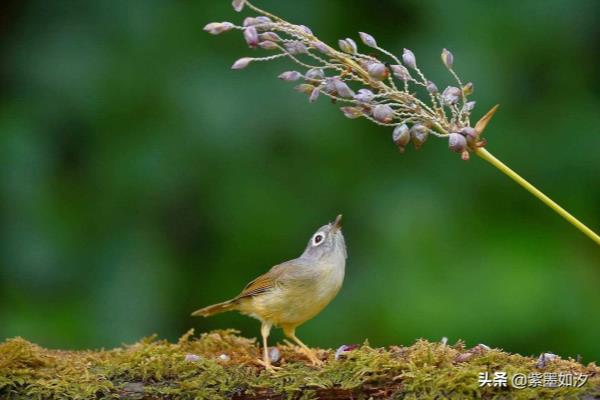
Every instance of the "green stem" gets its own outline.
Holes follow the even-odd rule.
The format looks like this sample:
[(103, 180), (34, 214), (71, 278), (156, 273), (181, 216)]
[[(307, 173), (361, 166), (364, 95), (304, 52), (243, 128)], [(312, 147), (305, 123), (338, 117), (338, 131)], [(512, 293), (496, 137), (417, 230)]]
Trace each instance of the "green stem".
[(491, 164), (516, 182), (540, 200), (557, 213), (591, 239), (597, 244), (600, 245), (600, 236), (590, 229), (551, 199), (499, 160), (484, 148), (478, 148), (475, 152), (477, 155)]

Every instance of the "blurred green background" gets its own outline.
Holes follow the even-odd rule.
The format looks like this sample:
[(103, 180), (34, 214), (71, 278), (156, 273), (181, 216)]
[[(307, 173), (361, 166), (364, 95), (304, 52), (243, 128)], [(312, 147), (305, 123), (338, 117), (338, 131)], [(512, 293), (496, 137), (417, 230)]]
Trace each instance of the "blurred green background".
[[(254, 338), (260, 334), (258, 321), (232, 313), (201, 320), (188, 317), (194, 309), (234, 296), (250, 280), (276, 263), (298, 256), (315, 229), (343, 212), (349, 256), (345, 286), (333, 303), (299, 330), (299, 336), (311, 346), (332, 347), (369, 340), (372, 345), (411, 344), (416, 338), (464, 340), (531, 355), (550, 350), (564, 356), (582, 355), (585, 362), (600, 359), (600, 251), (596, 245), (495, 169), (476, 158), (464, 163), (440, 141), (432, 139), (420, 150), (398, 155), (389, 131), (364, 120), (348, 120), (324, 98), (312, 105), (275, 75), (295, 67), (287, 61), (253, 65), (242, 71), (229, 70), (234, 59), (257, 53), (246, 47), (238, 31), (214, 37), (201, 31), (206, 22), (243, 19), (224, 1), (4, 1), (1, 6), (0, 127), (0, 340), (19, 335), (45, 346), (66, 348), (113, 347), (155, 333), (172, 341), (193, 326), (197, 332), (233, 327)], [(600, 225), (600, 3), (594, 0), (502, 1), (457, 0), (292, 1), (259, 0), (257, 4), (308, 27), (330, 43), (365, 30), (395, 54), (411, 47), (427, 74), (441, 86), (451, 82), (438, 58), (443, 46), (454, 51), (456, 68), (464, 80), (475, 82), (476, 117), (498, 102), (502, 106), (487, 132), (490, 150), (598, 232)]]

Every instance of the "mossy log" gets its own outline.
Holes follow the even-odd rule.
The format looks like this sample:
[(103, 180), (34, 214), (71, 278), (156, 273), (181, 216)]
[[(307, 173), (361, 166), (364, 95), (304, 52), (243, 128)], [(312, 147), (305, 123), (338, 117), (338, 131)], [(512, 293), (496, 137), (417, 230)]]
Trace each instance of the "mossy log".
[[(147, 338), (132, 345), (111, 350), (87, 351), (47, 350), (20, 338), (10, 339), (0, 345), (0, 399), (95, 399), (104, 398), (127, 399), (314, 399), (404, 398), (408, 399), (475, 398), (505, 398), (528, 399), (553, 398), (600, 398), (600, 368), (593, 364), (583, 365), (572, 359), (549, 358), (543, 362), (538, 359), (508, 353), (481, 345), (469, 349), (461, 342), (451, 345), (420, 340), (408, 347), (373, 348), (366, 343), (341, 353), (330, 350), (316, 350), (325, 363), (320, 367), (311, 366), (297, 348), (288, 344), (278, 345), (277, 365), (282, 368), (274, 373), (265, 371), (257, 362), (260, 352), (255, 340), (240, 337), (233, 331), (216, 331), (194, 338), (191, 330), (176, 343)], [(542, 372), (584, 374), (590, 377), (582, 387), (529, 387), (522, 389), (507, 387), (480, 386), (478, 377), (481, 372), (492, 374), (498, 371), (504, 371), (510, 376), (516, 373), (527, 374)]]

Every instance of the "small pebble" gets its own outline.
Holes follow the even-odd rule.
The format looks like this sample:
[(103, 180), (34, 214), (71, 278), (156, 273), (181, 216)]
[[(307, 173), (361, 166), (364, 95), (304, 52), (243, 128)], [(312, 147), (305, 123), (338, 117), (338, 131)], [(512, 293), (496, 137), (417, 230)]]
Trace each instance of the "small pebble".
[(342, 357), (343, 357), (345, 352), (346, 353), (352, 351), (358, 348), (360, 346), (356, 344), (351, 344), (353, 345), (343, 345), (338, 348), (335, 353), (335, 359), (338, 360)]
[(460, 353), (455, 359), (455, 362), (460, 363), (469, 361), (473, 356), (474, 354), (470, 352)]
[(279, 349), (276, 347), (271, 347), (268, 352), (269, 358), (272, 363), (275, 363), (279, 361), (281, 357), (281, 355)]
[(551, 353), (542, 353), (539, 357), (536, 365), (538, 369), (539, 368), (544, 368), (547, 364), (548, 362), (559, 358), (559, 356), (555, 354)]
[(185, 357), (185, 361), (188, 362), (195, 362), (200, 360), (201, 358), (200, 356), (193, 354), (186, 354)]

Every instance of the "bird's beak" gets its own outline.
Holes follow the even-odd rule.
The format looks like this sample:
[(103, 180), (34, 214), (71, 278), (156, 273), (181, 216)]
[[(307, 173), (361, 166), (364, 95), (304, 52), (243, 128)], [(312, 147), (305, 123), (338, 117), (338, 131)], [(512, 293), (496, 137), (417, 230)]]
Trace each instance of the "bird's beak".
[(342, 225), (342, 216), (341, 214), (337, 216), (333, 224), (332, 229), (335, 232), (341, 229)]

